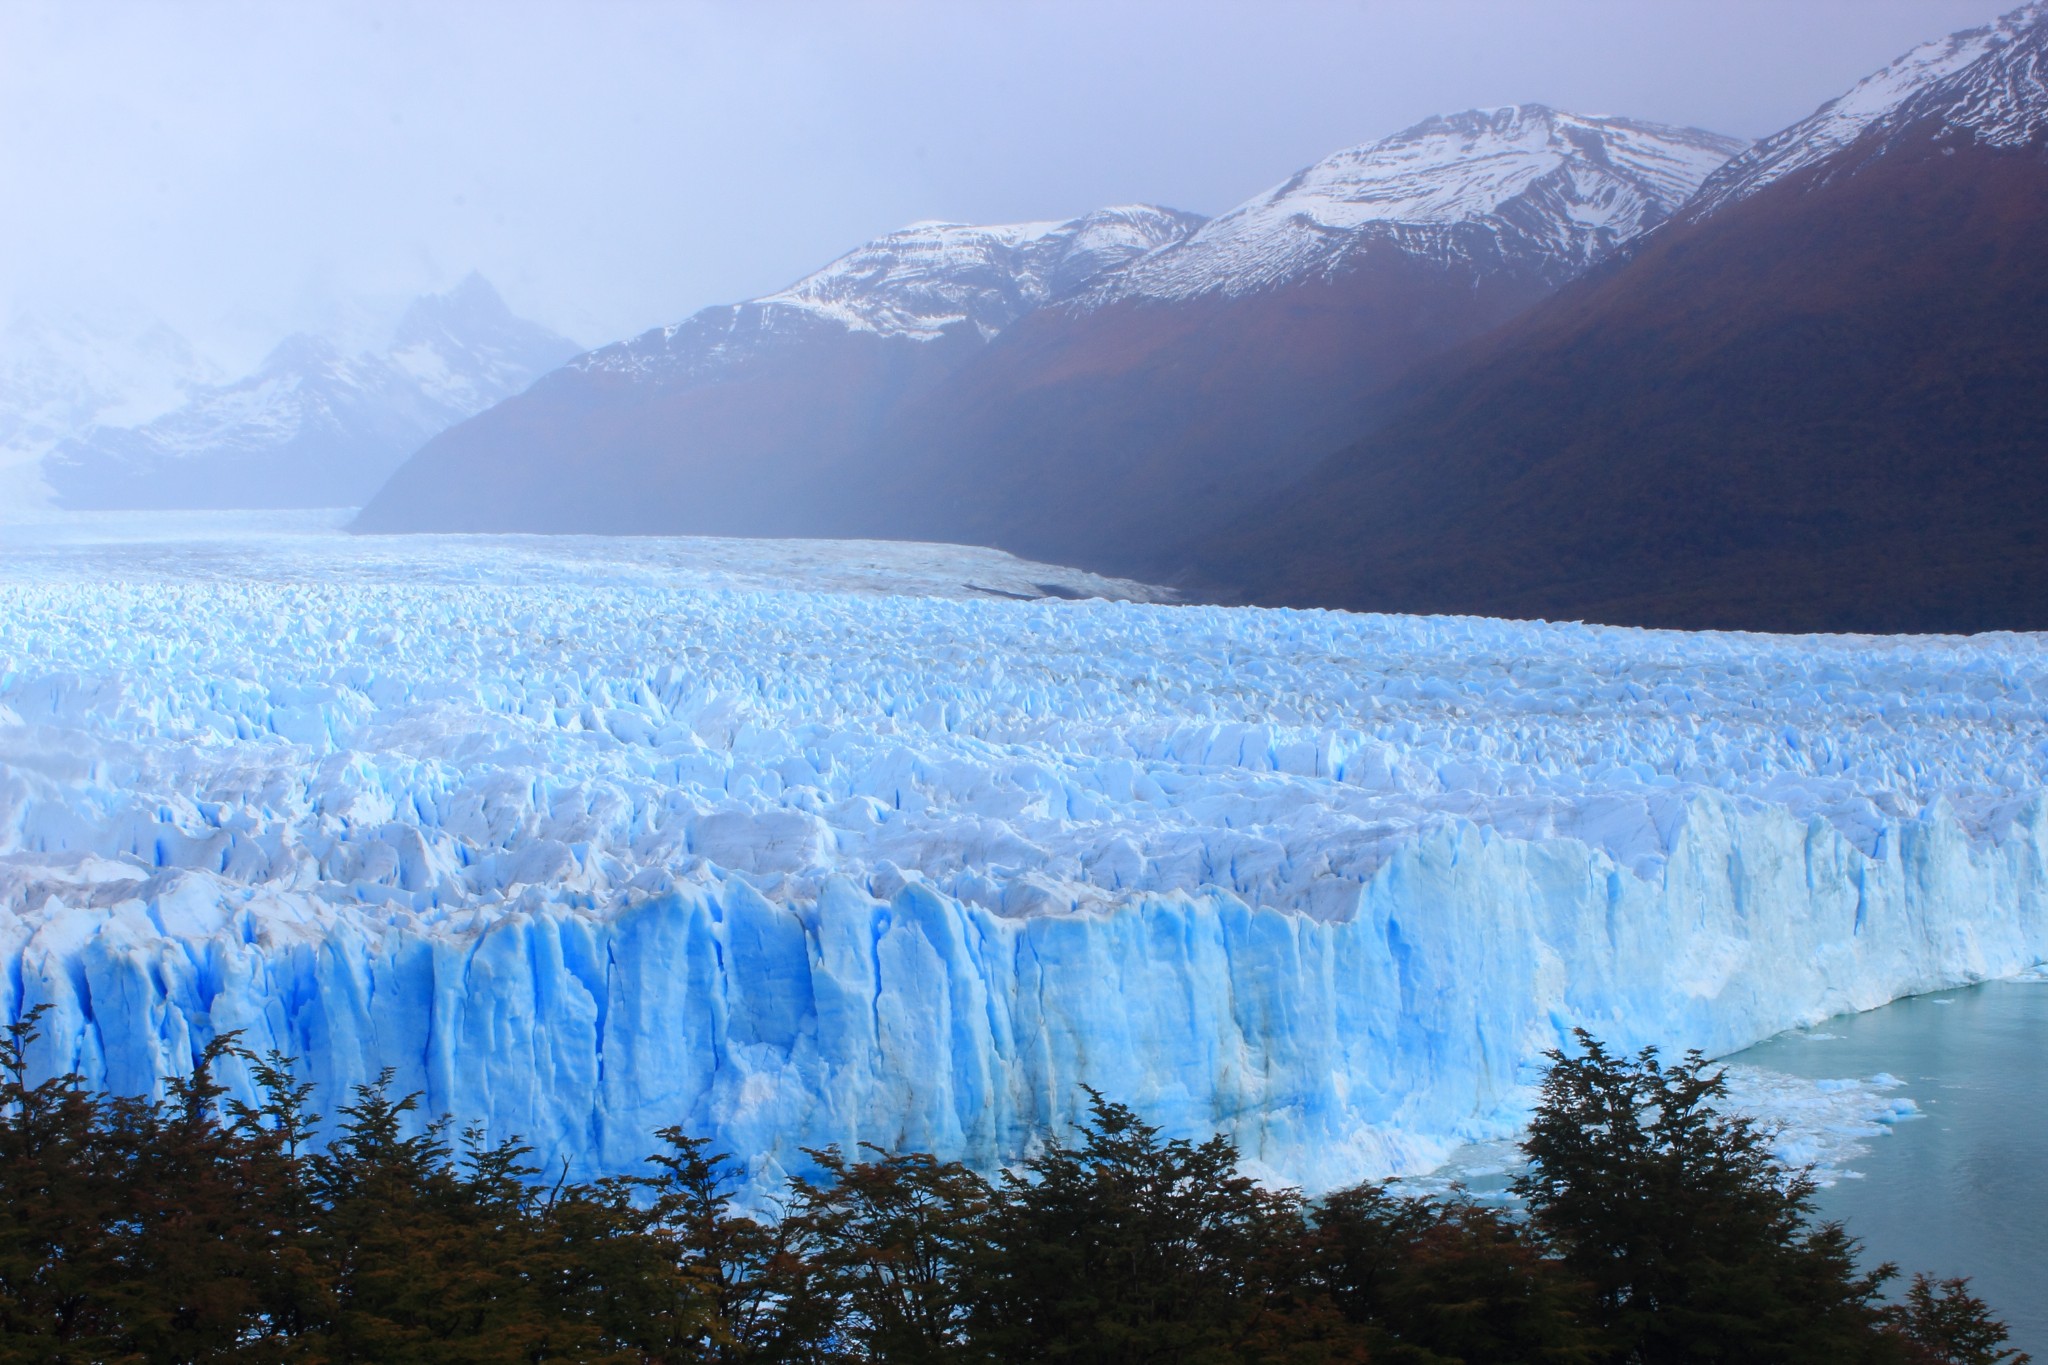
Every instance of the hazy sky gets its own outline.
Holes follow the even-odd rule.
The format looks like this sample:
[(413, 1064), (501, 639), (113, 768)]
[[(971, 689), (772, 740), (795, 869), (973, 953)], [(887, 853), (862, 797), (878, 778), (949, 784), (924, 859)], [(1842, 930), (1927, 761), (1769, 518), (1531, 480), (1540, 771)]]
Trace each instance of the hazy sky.
[(7, 0), (0, 16), (0, 310), (131, 301), (236, 358), (355, 299), (394, 300), (483, 269), (518, 309), (592, 344), (780, 286), (872, 235), (920, 218), (990, 221), (1067, 217), (1102, 204), (1147, 200), (1213, 214), (1341, 147), (1377, 138), (1440, 111), (1531, 101), (1761, 136), (1795, 119), (1920, 40), (1983, 22), (2010, 5), (1991, 0), (1236, 0), (951, 0), (947, 3), (724, 4), (435, 0), (431, 3), (169, 3)]

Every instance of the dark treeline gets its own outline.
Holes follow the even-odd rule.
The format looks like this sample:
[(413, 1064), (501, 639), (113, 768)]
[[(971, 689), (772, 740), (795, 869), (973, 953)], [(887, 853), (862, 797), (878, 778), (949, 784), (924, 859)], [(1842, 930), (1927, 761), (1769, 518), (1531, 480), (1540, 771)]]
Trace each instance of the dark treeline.
[(823, 1365), (827, 1362), (1323, 1363), (1902, 1362), (2014, 1361), (2002, 1328), (1961, 1282), (1918, 1279), (1896, 1305), (1880, 1297), (1891, 1270), (1859, 1274), (1843, 1230), (1813, 1221), (1810, 1181), (1774, 1167), (1756, 1128), (1714, 1110), (1722, 1085), (1696, 1054), (1675, 1065), (1611, 1054), (1584, 1034), (1579, 1055), (1553, 1054), (1512, 1209), (1361, 1185), (1313, 1201), (1247, 1179), (1230, 1141), (1167, 1141), (1125, 1107), (1095, 1096), (1090, 1120), (996, 1183), (925, 1154), (815, 1152), (816, 1176), (792, 1182), (783, 1217), (762, 1221), (735, 1210), (736, 1172), (698, 1138), (670, 1129), (645, 1175), (579, 1184), (541, 1180), (523, 1148), (416, 1122), (413, 1099), (365, 1086), (324, 1145), (285, 1057), (248, 1058), (263, 1102), (233, 1103), (213, 1073), (235, 1045), (221, 1039), (160, 1103), (94, 1095), (72, 1078), (29, 1084), (33, 1015), (0, 1044), (0, 1361), (720, 1362), (726, 1365)]

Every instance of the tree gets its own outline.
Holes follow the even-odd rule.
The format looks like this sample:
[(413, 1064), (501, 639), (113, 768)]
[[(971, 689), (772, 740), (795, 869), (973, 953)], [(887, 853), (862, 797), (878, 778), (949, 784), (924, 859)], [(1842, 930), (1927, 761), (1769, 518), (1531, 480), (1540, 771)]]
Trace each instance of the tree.
[(257, 1106), (229, 1099), (225, 1108), (247, 1145), (241, 1171), (244, 1197), (267, 1211), (270, 1237), (261, 1271), (255, 1320), (244, 1334), (244, 1353), (251, 1360), (289, 1360), (299, 1358), (298, 1347), (321, 1330), (333, 1290), (327, 1267), (312, 1243), (318, 1213), (309, 1186), (307, 1153), (321, 1117), (310, 1110), (311, 1083), (296, 1080), (293, 1059), (273, 1050), (261, 1058), (241, 1053), (264, 1099)]
[(683, 1323), (672, 1338), (672, 1353), (658, 1359), (715, 1361), (722, 1365), (800, 1365), (824, 1359), (836, 1325), (830, 1300), (815, 1284), (815, 1268), (796, 1245), (788, 1219), (771, 1226), (733, 1211), (733, 1193), (739, 1177), (726, 1155), (708, 1152), (709, 1142), (671, 1126), (656, 1133), (667, 1149), (648, 1158), (658, 1174), (604, 1182), (620, 1206), (641, 1209), (641, 1229), (659, 1240), (669, 1258), (703, 1297), (706, 1312)]
[(934, 1365), (976, 1358), (969, 1348), (967, 1268), (978, 1246), (993, 1199), (988, 1183), (963, 1166), (920, 1153), (889, 1154), (875, 1148), (878, 1160), (849, 1163), (837, 1149), (808, 1152), (828, 1178), (824, 1183), (796, 1179), (793, 1219), (797, 1237), (816, 1269), (814, 1288), (831, 1303), (850, 1357), (902, 1365)]
[(551, 1196), (534, 1185), (526, 1149), (514, 1140), (488, 1146), (475, 1128), (462, 1134), (460, 1162), (445, 1137), (445, 1120), (405, 1132), (419, 1097), (390, 1098), (388, 1070), (373, 1084), (357, 1087), (355, 1104), (342, 1107), (342, 1131), (327, 1151), (309, 1158), (309, 1187), (318, 1211), (309, 1241), (329, 1291), (322, 1322), (323, 1352), (330, 1360), (382, 1362), (638, 1361), (639, 1355), (607, 1336), (605, 1324), (579, 1292), (587, 1283), (566, 1266)]
[(1486, 1207), (1457, 1195), (1447, 1200), (1397, 1196), (1381, 1185), (1361, 1185), (1330, 1194), (1314, 1209), (1308, 1256), (1312, 1279), (1347, 1321), (1356, 1325), (1373, 1361), (1421, 1365), (1447, 1365), (1461, 1361), (1592, 1365), (1601, 1358), (1602, 1339), (1591, 1324), (1592, 1305), (1588, 1288), (1542, 1251), (1527, 1228), (1505, 1210)]
[(1052, 1361), (1192, 1365), (1241, 1359), (1238, 1347), (1254, 1333), (1276, 1264), (1302, 1232), (1301, 1201), (1293, 1191), (1266, 1191), (1239, 1172), (1236, 1147), (1220, 1135), (1198, 1145), (1180, 1139), (1166, 1141), (1127, 1108), (1091, 1091), (1090, 1120), (1078, 1126), (1079, 1144), (1056, 1143), (1003, 1180), (1002, 1197), (987, 1219), (986, 1254), (976, 1267), (972, 1340), (1005, 1362)]
[(1887, 1327), (1903, 1341), (1911, 1365), (2029, 1365), (2031, 1358), (2026, 1352), (2003, 1348), (2009, 1334), (2004, 1324), (1993, 1317), (1984, 1301), (1969, 1293), (1967, 1279), (1953, 1278), (1938, 1282), (1925, 1273), (1917, 1274), (1902, 1303), (1886, 1310)]
[(101, 1124), (103, 1104), (72, 1075), (30, 1084), (28, 1054), (47, 1006), (36, 1006), (0, 1034), (0, 1360), (34, 1361), (112, 1357), (118, 1355), (120, 1319), (115, 1291), (122, 1280), (116, 1230), (124, 1194), (124, 1163), (105, 1139)]
[(1773, 1361), (1881, 1359), (1876, 1298), (1891, 1266), (1863, 1276), (1855, 1271), (1853, 1241), (1836, 1224), (1811, 1225), (1814, 1186), (1809, 1174), (1779, 1169), (1768, 1149), (1768, 1136), (1746, 1119), (1717, 1112), (1726, 1082), (1697, 1051), (1666, 1068), (1650, 1048), (1631, 1059), (1615, 1056), (1581, 1029), (1577, 1056), (1553, 1050), (1536, 1112), (1522, 1146), (1530, 1168), (1512, 1182), (1540, 1236), (1593, 1291), (1596, 1311), (1620, 1359), (1650, 1365), (1683, 1360)]
[(167, 1362), (262, 1358), (267, 1352), (246, 1350), (252, 1327), (264, 1317), (278, 1250), (291, 1231), (265, 1177), (274, 1167), (271, 1135), (223, 1124), (225, 1088), (214, 1073), (221, 1060), (237, 1053), (235, 1033), (208, 1042), (188, 1075), (168, 1079), (163, 1104), (123, 1099), (106, 1103), (101, 1114), (102, 1141), (120, 1154), (125, 1189), (114, 1233), (121, 1266), (116, 1284), (123, 1346), (134, 1357)]

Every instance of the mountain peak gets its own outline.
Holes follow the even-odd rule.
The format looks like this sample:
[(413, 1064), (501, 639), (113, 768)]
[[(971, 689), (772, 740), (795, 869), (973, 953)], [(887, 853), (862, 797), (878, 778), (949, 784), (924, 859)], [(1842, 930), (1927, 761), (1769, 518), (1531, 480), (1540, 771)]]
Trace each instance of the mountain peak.
[(1923, 43), (1821, 107), (1810, 117), (1760, 142), (1709, 177), (1687, 212), (1688, 217), (1704, 216), (1867, 140), (1872, 156), (1891, 150), (1908, 129), (1919, 129), (1932, 139), (1961, 137), (1973, 143), (2008, 149), (2041, 142), (2048, 133), (2048, 1), (2034, 0), (1989, 24)]
[(966, 322), (991, 336), (1026, 312), (1067, 293), (1102, 272), (1183, 238), (1203, 221), (1199, 216), (1150, 205), (1126, 205), (1095, 211), (1070, 220), (984, 225), (925, 220), (876, 238), (757, 304), (794, 308), (857, 331), (932, 337)]
[(1745, 145), (1713, 133), (1618, 118), (1573, 115), (1535, 103), (1436, 115), (1384, 139), (1339, 151), (1205, 226), (1182, 243), (1125, 271), (1105, 288), (1109, 297), (1176, 298), (1211, 292), (1243, 293), (1342, 268), (1367, 242), (1393, 241), (1423, 253), (1473, 250), (1477, 243), (1452, 244), (1448, 231), (1475, 225), (1499, 247), (1553, 255), (1568, 269), (1578, 269), (1667, 216), (1691, 195), (1706, 175)]
[(400, 347), (449, 334), (497, 330), (518, 322), (496, 289), (480, 272), (473, 270), (451, 288), (441, 293), (421, 295), (407, 307), (394, 332), (394, 345)]
[(387, 350), (354, 353), (330, 337), (302, 332), (279, 341), (254, 372), (232, 383), (194, 386), (183, 404), (136, 425), (95, 425), (56, 445), (44, 463), (45, 475), (67, 506), (323, 506), (360, 502), (421, 440), (523, 387), (576, 352), (574, 344), (512, 313), (490, 283), (474, 271), (446, 292), (417, 298), (407, 309)]

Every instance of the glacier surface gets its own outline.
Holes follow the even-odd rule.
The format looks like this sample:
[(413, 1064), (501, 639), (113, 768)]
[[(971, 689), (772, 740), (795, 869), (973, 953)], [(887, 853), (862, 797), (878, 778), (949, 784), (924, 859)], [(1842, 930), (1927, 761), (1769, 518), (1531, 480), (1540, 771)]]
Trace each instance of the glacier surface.
[(434, 1111), (523, 1138), (574, 1176), (634, 1168), (670, 1122), (713, 1136), (765, 1184), (804, 1164), (800, 1148), (874, 1141), (999, 1165), (1077, 1113), (1089, 1084), (1178, 1133), (1230, 1132), (1261, 1174), (1314, 1187), (1431, 1166), (1456, 1144), (1512, 1132), (1539, 1054), (1582, 1024), (1618, 1042), (1722, 1051), (1907, 993), (2023, 970), (2048, 955), (2048, 653), (2041, 638), (1772, 637), (1017, 597), (1117, 587), (959, 547), (485, 537), (346, 538), (319, 522), (70, 520), (0, 536), (0, 1015), (49, 1005), (37, 1066), (147, 1093), (220, 1030), (296, 1056), (327, 1115), (383, 1067)]

